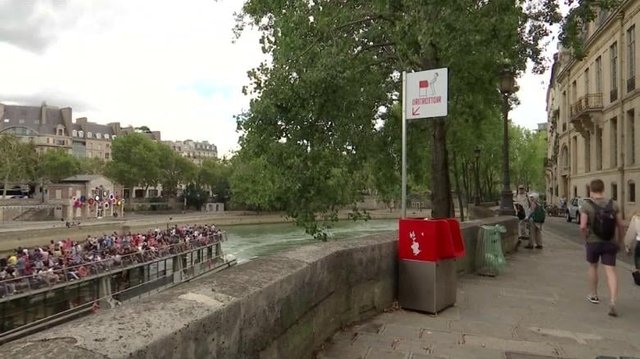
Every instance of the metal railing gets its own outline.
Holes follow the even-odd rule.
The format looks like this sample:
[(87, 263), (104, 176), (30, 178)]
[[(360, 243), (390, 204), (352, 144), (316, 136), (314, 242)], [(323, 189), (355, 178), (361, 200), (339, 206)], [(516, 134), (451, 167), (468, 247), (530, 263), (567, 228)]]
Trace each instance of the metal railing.
[(601, 93), (595, 93), (593, 94), (588, 94), (578, 98), (576, 102), (571, 106), (571, 117), (574, 118), (583, 113), (587, 111), (595, 111), (603, 109), (603, 101)]
[(128, 268), (138, 266), (152, 261), (185, 253), (225, 240), (226, 232), (220, 232), (209, 236), (202, 240), (194, 240), (170, 245), (152, 250), (144, 250), (120, 256), (119, 261), (114, 257), (79, 264), (71, 266), (67, 266), (49, 271), (0, 280), (0, 301), (13, 295), (21, 295), (45, 288), (52, 289), (65, 285), (70, 282), (86, 279), (99, 275), (115, 271), (121, 271)]
[[(117, 290), (105, 295), (97, 292), (93, 293), (90, 299), (62, 311), (47, 316), (43, 318), (30, 321), (11, 329), (0, 332), (0, 345), (5, 343), (36, 332), (45, 328), (65, 322), (74, 318), (100, 310), (99, 302), (111, 300), (119, 295), (157, 283), (162, 286), (155, 289), (160, 290), (165, 287), (175, 285), (175, 283), (163, 284), (167, 282), (167, 279), (173, 279), (174, 271), (158, 272), (156, 276), (140, 283), (129, 286), (121, 290)], [(220, 270), (231, 266), (236, 263), (235, 259), (230, 261), (225, 261), (223, 253), (213, 252), (211, 256), (205, 261), (193, 262), (180, 269), (181, 272), (187, 272), (192, 270), (199, 266), (207, 265), (208, 270), (200, 273), (198, 275), (186, 278), (186, 280), (190, 280), (198, 276), (209, 272), (213, 270)], [(210, 247), (215, 246), (223, 240), (220, 239), (203, 246), (172, 255), (173, 258), (180, 255), (190, 253)], [(126, 270), (141, 266), (148, 265), (164, 259), (160, 258), (148, 263), (138, 264), (121, 270)], [(144, 293), (150, 294), (155, 290)], [(71, 301), (74, 298), (66, 298)]]

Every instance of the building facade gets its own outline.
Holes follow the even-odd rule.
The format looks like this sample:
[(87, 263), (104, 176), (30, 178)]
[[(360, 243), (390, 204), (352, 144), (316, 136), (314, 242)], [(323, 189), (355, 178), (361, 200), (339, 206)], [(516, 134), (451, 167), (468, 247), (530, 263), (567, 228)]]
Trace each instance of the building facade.
[(43, 103), (41, 107), (33, 106), (16, 106), (0, 104), (0, 134), (7, 133), (15, 135), (24, 141), (33, 143), (40, 154), (51, 149), (59, 149), (67, 151), (71, 153), (72, 143), (70, 136), (72, 124), (72, 112), (71, 108), (63, 108), (51, 107)]
[(636, 185), (640, 180), (640, 152), (635, 144), (640, 140), (636, 114), (640, 113), (640, 82), (636, 83), (638, 56), (636, 37), (640, 23), (640, 0), (625, 0), (615, 11), (601, 11), (594, 21), (583, 27), (586, 55), (582, 60), (573, 59), (567, 51), (561, 48), (554, 59), (549, 90), (547, 95), (548, 131), (547, 191), (552, 203), (558, 203), (560, 198), (589, 197), (589, 182), (596, 178), (604, 180), (606, 195), (618, 201), (625, 216), (631, 215), (637, 207), (637, 192)]
[[(40, 107), (34, 106), (4, 105), (0, 103), (0, 135), (6, 133), (15, 135), (23, 141), (34, 143), (37, 153), (43, 153), (52, 149), (64, 150), (78, 158), (94, 158), (106, 161), (112, 161), (112, 141), (118, 137), (130, 133), (142, 133), (155, 141), (161, 142), (161, 135), (160, 131), (151, 131), (145, 126), (136, 128), (132, 126), (124, 127), (118, 122), (109, 123), (105, 125), (91, 122), (85, 117), (72, 120), (72, 109), (68, 107), (63, 108), (53, 107), (43, 103)], [(162, 141), (174, 150), (198, 165), (206, 158), (217, 158), (217, 147), (207, 141), (199, 141), (187, 140), (183, 141)], [(161, 185), (150, 189), (136, 188), (132, 191), (124, 190), (134, 198), (159, 197), (162, 192)]]
[(122, 127), (118, 121), (104, 125), (88, 121), (86, 117), (78, 118), (73, 122), (72, 117), (72, 109), (68, 107), (63, 108), (53, 107), (43, 103), (40, 107), (34, 106), (6, 105), (0, 103), (0, 134), (6, 133), (13, 134), (24, 141), (32, 142), (39, 154), (51, 149), (62, 149), (79, 158), (96, 158), (106, 161), (111, 161), (111, 142), (118, 136), (136, 132), (143, 132), (154, 141), (161, 141), (161, 135), (159, 131), (143, 131), (132, 126)]
[(213, 144), (211, 144), (207, 141), (200, 141), (186, 140), (184, 141), (162, 141), (167, 145), (184, 157), (199, 165), (206, 159), (217, 159), (217, 147)]

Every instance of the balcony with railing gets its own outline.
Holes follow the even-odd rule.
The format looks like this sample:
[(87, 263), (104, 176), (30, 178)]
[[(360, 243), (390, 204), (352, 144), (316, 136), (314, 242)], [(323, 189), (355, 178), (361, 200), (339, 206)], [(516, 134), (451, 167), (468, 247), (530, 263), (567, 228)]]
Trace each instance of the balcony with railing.
[(571, 106), (571, 122), (576, 130), (584, 136), (589, 130), (593, 128), (594, 121), (598, 119), (602, 116), (603, 104), (602, 93), (595, 93), (593, 94), (588, 94), (581, 97)]

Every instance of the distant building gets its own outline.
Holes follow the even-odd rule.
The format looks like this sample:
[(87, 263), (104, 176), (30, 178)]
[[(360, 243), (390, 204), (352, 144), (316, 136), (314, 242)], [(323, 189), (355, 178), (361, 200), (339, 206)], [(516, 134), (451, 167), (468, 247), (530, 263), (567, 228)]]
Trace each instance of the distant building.
[(70, 136), (72, 125), (72, 109), (67, 107), (65, 108), (49, 107), (44, 102), (41, 107), (31, 106), (16, 106), (0, 104), (0, 134), (6, 133), (13, 134), (24, 141), (33, 143), (39, 153), (52, 149), (61, 149), (71, 153), (72, 147), (72, 142)]
[(547, 123), (539, 123), (538, 122), (536, 131), (539, 132), (546, 132), (547, 130)]
[[(34, 143), (37, 153), (43, 153), (52, 149), (64, 150), (78, 158), (95, 158), (105, 161), (112, 161), (112, 141), (120, 136), (132, 133), (140, 133), (144, 134), (154, 141), (163, 142), (186, 158), (198, 165), (205, 159), (209, 158), (213, 159), (217, 158), (217, 147), (207, 141), (161, 141), (161, 131), (152, 131), (145, 126), (137, 127), (129, 126), (123, 128), (119, 122), (109, 123), (105, 125), (91, 122), (85, 117), (77, 118), (74, 123), (72, 119), (72, 109), (68, 107), (61, 108), (50, 106), (43, 102), (42, 106), (0, 105), (0, 134), (13, 134), (23, 141)], [(133, 198), (157, 197), (161, 195), (163, 189), (159, 186), (155, 188), (150, 188), (145, 192), (143, 188), (125, 189), (126, 195), (131, 194)]]
[(213, 144), (211, 144), (207, 141), (198, 141), (186, 140), (184, 141), (162, 141), (167, 145), (184, 157), (199, 165), (206, 159), (213, 159), (217, 158), (217, 147)]
[[(111, 160), (111, 143), (117, 136), (137, 131), (131, 126), (123, 129), (118, 122), (105, 125), (90, 122), (85, 118), (79, 118), (73, 123), (72, 116), (72, 109), (68, 107), (60, 108), (43, 103), (40, 107), (30, 106), (8, 105), (0, 104), (0, 133), (10, 133), (25, 141), (33, 143), (40, 154), (51, 149), (62, 149), (79, 158), (97, 158), (107, 161)], [(160, 140), (160, 132), (149, 132), (149, 136), (155, 140)]]

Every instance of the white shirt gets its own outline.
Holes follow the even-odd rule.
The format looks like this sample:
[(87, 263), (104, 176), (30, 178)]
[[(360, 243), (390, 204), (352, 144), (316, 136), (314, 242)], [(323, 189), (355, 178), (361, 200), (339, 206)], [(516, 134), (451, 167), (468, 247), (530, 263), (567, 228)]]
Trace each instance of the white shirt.
[(633, 240), (635, 239), (635, 241), (640, 241), (640, 216), (636, 215), (634, 215), (631, 220), (629, 226), (625, 235), (625, 243), (627, 246), (631, 246)]

